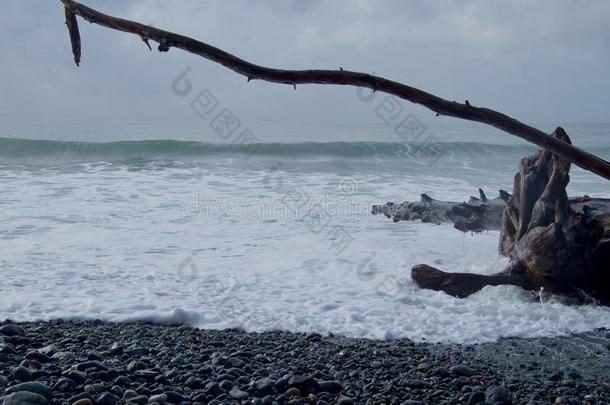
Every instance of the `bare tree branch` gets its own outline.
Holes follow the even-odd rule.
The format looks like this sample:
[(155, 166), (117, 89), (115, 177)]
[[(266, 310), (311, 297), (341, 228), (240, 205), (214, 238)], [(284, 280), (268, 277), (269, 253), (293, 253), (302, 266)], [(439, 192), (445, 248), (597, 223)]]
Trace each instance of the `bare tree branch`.
[(72, 50), (74, 57), (74, 61), (78, 67), (80, 63), (81, 53), (81, 43), (80, 36), (77, 19), (75, 14), (69, 7), (65, 7), (65, 13), (66, 23), (69, 33), (72, 46)]
[(610, 180), (610, 163), (596, 156), (499, 112), (487, 108), (475, 107), (467, 101), (463, 104), (447, 100), (407, 85), (380, 77), (363, 73), (345, 70), (289, 70), (269, 68), (251, 63), (210, 45), (185, 36), (159, 29), (136, 22), (106, 15), (72, 0), (61, 0), (66, 7), (66, 16), (75, 60), (78, 66), (80, 59), (80, 38), (77, 25), (70, 21), (76, 14), (90, 22), (113, 29), (138, 35), (145, 41), (152, 40), (158, 43), (158, 51), (165, 52), (174, 47), (195, 54), (222, 65), (238, 73), (247, 77), (248, 81), (255, 79), (291, 85), (304, 84), (348, 85), (367, 88), (396, 96), (400, 98), (426, 107), (440, 115), (449, 116), (484, 123), (502, 130), (551, 151), (566, 160)]

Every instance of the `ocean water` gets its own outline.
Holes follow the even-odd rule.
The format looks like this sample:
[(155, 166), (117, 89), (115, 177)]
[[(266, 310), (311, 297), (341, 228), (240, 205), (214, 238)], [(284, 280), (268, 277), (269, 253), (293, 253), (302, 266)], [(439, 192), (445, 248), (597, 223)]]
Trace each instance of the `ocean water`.
[[(20, 320), (63, 318), (96, 318), (120, 321), (144, 319), (160, 322), (183, 322), (203, 328), (241, 327), (253, 331), (276, 329), (383, 339), (406, 337), (419, 341), (480, 342), (511, 336), (553, 336), (610, 326), (610, 309), (594, 305), (568, 306), (555, 297), (530, 293), (511, 286), (488, 287), (463, 300), (438, 292), (418, 289), (410, 279), (410, 267), (424, 262), (449, 271), (494, 273), (507, 264), (497, 253), (498, 231), (464, 235), (447, 224), (398, 223), (370, 214), (371, 205), (417, 199), (422, 192), (439, 199), (463, 201), (482, 187), (491, 198), (501, 189), (512, 191), (512, 179), (520, 158), (536, 150), (533, 146), (480, 132), (449, 128), (422, 142), (401, 143), (399, 139), (328, 142), (312, 136), (312, 142), (266, 142), (262, 144), (156, 140), (103, 143), (67, 142), (0, 138), (0, 318)], [(571, 129), (580, 134), (579, 145), (608, 159), (610, 126), (585, 124)], [(572, 172), (569, 194), (610, 197), (608, 182), (575, 167)]]

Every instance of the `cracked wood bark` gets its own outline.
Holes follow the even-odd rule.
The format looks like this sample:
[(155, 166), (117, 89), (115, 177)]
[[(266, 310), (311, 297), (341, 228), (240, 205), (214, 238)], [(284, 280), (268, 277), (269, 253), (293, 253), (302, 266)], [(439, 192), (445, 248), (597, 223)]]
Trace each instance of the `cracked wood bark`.
[(393, 95), (403, 99), (426, 107), (440, 115), (449, 116), (488, 124), (525, 140), (552, 151), (566, 160), (610, 180), (610, 163), (600, 158), (506, 115), (488, 108), (476, 107), (467, 101), (463, 103), (449, 101), (416, 88), (380, 77), (363, 73), (345, 70), (291, 70), (268, 68), (248, 62), (220, 49), (203, 42), (181, 35), (149, 26), (136, 22), (107, 15), (72, 0), (61, 0), (66, 10), (67, 24), (71, 39), (75, 62), (80, 64), (80, 37), (77, 24), (72, 21), (72, 15), (77, 15), (90, 22), (109, 28), (138, 35), (148, 46), (148, 39), (158, 43), (158, 50), (164, 52), (173, 47), (195, 54), (222, 65), (246, 77), (248, 81), (256, 79), (272, 82), (292, 85), (305, 84), (348, 85), (368, 88)]
[[(547, 150), (542, 149), (534, 155), (522, 159), (518, 172), (515, 176), (513, 194), (504, 207), (499, 246), (500, 253), (512, 259), (510, 267), (500, 274), (489, 276), (445, 272), (426, 265), (415, 266), (412, 270), (412, 277), (419, 286), (442, 291), (460, 297), (468, 296), (487, 285), (512, 284), (528, 289), (543, 288), (550, 292), (577, 297), (584, 295), (593, 297), (606, 304), (610, 303), (610, 199), (592, 199), (585, 197), (569, 201), (565, 190), (569, 180), (570, 164)], [(569, 143), (570, 139), (562, 128), (556, 128), (554, 136)]]

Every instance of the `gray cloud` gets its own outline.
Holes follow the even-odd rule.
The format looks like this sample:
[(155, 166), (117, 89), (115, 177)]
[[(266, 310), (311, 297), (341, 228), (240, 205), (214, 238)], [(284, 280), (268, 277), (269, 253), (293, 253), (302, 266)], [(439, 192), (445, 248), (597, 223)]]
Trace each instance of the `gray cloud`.
[[(198, 38), (259, 64), (288, 68), (344, 68), (376, 73), (425, 89), (444, 97), (495, 108), (528, 122), (607, 121), (610, 102), (610, 27), (606, 21), (610, 11), (609, 1), (513, 1), (509, 2), (467, 1), (283, 1), (256, 2), (244, 1), (87, 1), (83, 2), (104, 11)], [(258, 82), (245, 83), (244, 79), (219, 66), (172, 48), (166, 55), (148, 51), (138, 37), (112, 31), (80, 21), (83, 46), (83, 63), (79, 69), (73, 64), (60, 1), (4, 0), (0, 23), (0, 51), (4, 57), (0, 69), (0, 104), (1, 136), (73, 138), (102, 140), (135, 137), (197, 138), (207, 136), (185, 101), (172, 95), (169, 85), (174, 76), (186, 66), (192, 66), (192, 80), (200, 88), (208, 88), (250, 126), (258, 129), (261, 140), (273, 133), (274, 138), (304, 136), (308, 127), (334, 130), (376, 120), (371, 108), (356, 99), (354, 89), (300, 85), (296, 92), (290, 87)], [(425, 121), (435, 119), (432, 113), (412, 105), (406, 105)]]

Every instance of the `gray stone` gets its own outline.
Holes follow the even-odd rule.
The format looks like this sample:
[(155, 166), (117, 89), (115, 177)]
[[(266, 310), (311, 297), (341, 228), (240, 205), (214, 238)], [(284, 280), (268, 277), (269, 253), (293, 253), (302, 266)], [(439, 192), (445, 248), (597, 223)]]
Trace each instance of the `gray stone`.
[(434, 370), (434, 375), (437, 375), (441, 377), (448, 377), (449, 375), (449, 370), (448, 370), (444, 367), (439, 367)]
[(93, 405), (93, 403), (90, 399), (86, 398), (83, 398), (78, 400), (71, 404), (74, 405)]
[(135, 390), (129, 389), (125, 391), (123, 395), (123, 399), (126, 403), (127, 402), (132, 398), (134, 398), (137, 397), (139, 395)]
[(39, 349), (39, 352), (41, 352), (47, 355), (51, 355), (57, 351), (57, 346), (54, 344), (50, 344), (48, 345), (43, 347)]
[(132, 372), (145, 369), (146, 368), (146, 364), (142, 363), (144, 362), (133, 360), (135, 361), (131, 361), (127, 366), (127, 371)]
[(568, 377), (574, 380), (579, 380), (583, 378), (581, 373), (576, 370), (572, 369), (569, 369), (566, 374)]
[(3, 405), (48, 405), (48, 400), (44, 396), (34, 393), (26, 391), (19, 391), (21, 392), (16, 392), (8, 396), (4, 399)]
[(475, 374), (475, 371), (471, 368), (467, 366), (463, 365), (456, 365), (451, 367), (450, 366), (450, 370), (454, 375), (461, 376), (469, 377)]
[(204, 391), (205, 394), (215, 396), (221, 393), (222, 391), (218, 383), (213, 382), (209, 382), (211, 383), (206, 384)]
[(148, 397), (144, 395), (139, 395), (137, 396), (132, 398), (128, 401), (130, 402), (142, 405), (148, 403)]
[(230, 358), (229, 357), (228, 362), (234, 367), (239, 368), (243, 368), (246, 364), (244, 361), (238, 358), (234, 357)]
[(306, 394), (314, 392), (314, 393), (318, 391), (319, 385), (316, 380), (311, 377), (303, 375), (296, 375), (289, 378), (288, 383), (288, 387), (294, 387), (299, 389), (302, 393)]
[(104, 364), (99, 361), (95, 360), (90, 360), (92, 361), (87, 361), (80, 363), (76, 366), (77, 370), (82, 371), (93, 368), (98, 370), (107, 371), (108, 369)]
[(178, 404), (182, 402), (189, 400), (182, 395), (176, 392), (172, 391), (167, 391), (163, 394), (165, 394), (167, 398), (167, 401), (172, 403), (174, 404)]
[(95, 350), (91, 350), (87, 351), (87, 358), (90, 360), (98, 360), (98, 361), (102, 360), (103, 357), (101, 353)]
[(274, 398), (272, 396), (268, 395), (262, 398), (262, 405), (270, 405), (274, 402)]
[(301, 396), (301, 392), (298, 388), (294, 387), (290, 387), (284, 394), (284, 396), (289, 398), (294, 397), (299, 397)]
[(123, 346), (121, 346), (118, 342), (114, 342), (111, 347), (109, 351), (110, 354), (113, 355), (121, 354), (124, 351)]
[(122, 397), (125, 390), (121, 387), (117, 385), (113, 385), (110, 390), (110, 392), (119, 397), (119, 398)]
[(47, 363), (51, 361), (50, 357), (47, 356), (47, 355), (37, 351), (31, 351), (26, 354), (25, 358), (29, 360), (33, 360), (37, 361), (41, 363)]
[(74, 370), (69, 370), (65, 372), (64, 371), (63, 375), (68, 378), (74, 381), (78, 384), (82, 384), (86, 381), (87, 377), (85, 373)]
[(91, 399), (90, 395), (84, 392), (82, 392), (80, 393), (69, 398), (68, 398), (66, 402), (67, 402), (70, 404), (72, 404), (77, 401), (84, 398), (89, 399)]
[(417, 389), (426, 388), (430, 388), (431, 384), (427, 382), (421, 380), (415, 379), (408, 379), (405, 381), (405, 385), (410, 388), (419, 388)]
[(227, 380), (222, 380), (219, 385), (222, 390), (228, 391), (233, 387), (233, 383), (231, 381)]
[(12, 377), (17, 380), (22, 381), (30, 381), (31, 379), (31, 375), (30, 371), (26, 368), (22, 366), (21, 366), (14, 368), (11, 373)]
[(24, 336), (26, 335), (25, 330), (21, 327), (17, 325), (13, 324), (8, 324), (1, 327), (0, 328), (0, 335), (11, 336)]
[(476, 392), (472, 392), (468, 400), (467, 405), (475, 405), (481, 402), (485, 401), (486, 397), (484, 392), (480, 391), (474, 391)]
[(0, 341), (0, 353), (3, 354), (17, 354), (17, 352), (14, 347), (10, 344), (6, 343), (4, 343)]
[(496, 403), (500, 403), (504, 405), (512, 405), (513, 401), (513, 397), (511, 392), (505, 388), (501, 386), (493, 386), (488, 388), (486, 392), (486, 396), (489, 402)]
[(105, 392), (100, 395), (94, 398), (94, 401), (96, 405), (115, 405), (119, 400), (119, 398), (115, 395), (109, 392)]
[(247, 398), (248, 398), (248, 393), (239, 389), (240, 388), (234, 387), (230, 390), (230, 392), (229, 393), (232, 398), (236, 400), (243, 400)]
[(166, 394), (161, 394), (152, 396), (148, 399), (148, 403), (157, 403), (162, 404), (166, 402), (167, 400), (168, 399)]
[(332, 394), (336, 394), (342, 391), (343, 389), (342, 385), (338, 382), (334, 381), (323, 381), (319, 382), (319, 391), (322, 392), (327, 392)]
[(30, 392), (38, 394), (43, 396), (49, 398), (51, 394), (50, 388), (45, 384), (38, 382), (25, 382), (23, 383), (17, 384), (10, 387), (5, 390), (5, 394), (10, 394), (18, 392)]
[(73, 353), (68, 351), (61, 351), (54, 353), (51, 357), (51, 359), (63, 362), (70, 363), (76, 360), (77, 356)]
[(353, 405), (353, 403), (354, 403), (352, 398), (345, 396), (340, 396), (337, 402), (338, 405)]
[(191, 376), (186, 380), (185, 385), (188, 387), (195, 389), (203, 388), (205, 386), (204, 381), (194, 376)]

